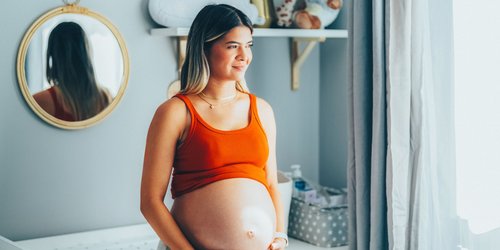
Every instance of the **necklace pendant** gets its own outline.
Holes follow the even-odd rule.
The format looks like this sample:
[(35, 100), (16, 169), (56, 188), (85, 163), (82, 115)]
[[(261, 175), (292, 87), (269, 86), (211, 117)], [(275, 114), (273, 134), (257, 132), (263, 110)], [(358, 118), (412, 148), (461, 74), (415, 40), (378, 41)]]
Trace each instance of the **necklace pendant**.
[(209, 109), (211, 109), (215, 108), (214, 107), (211, 103), (209, 107), (211, 108)]

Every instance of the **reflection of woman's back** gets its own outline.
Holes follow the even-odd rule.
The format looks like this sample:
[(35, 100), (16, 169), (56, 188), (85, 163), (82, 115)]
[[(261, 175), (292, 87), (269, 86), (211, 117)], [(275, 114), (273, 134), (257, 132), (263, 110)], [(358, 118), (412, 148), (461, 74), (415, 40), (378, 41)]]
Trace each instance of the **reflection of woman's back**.
[(38, 104), (48, 113), (59, 119), (69, 121), (78, 121), (91, 118), (107, 107), (111, 100), (107, 91), (99, 87), (94, 76), (94, 71), (89, 53), (88, 43), (83, 29), (77, 24), (73, 22), (65, 22), (56, 26), (52, 31), (49, 37), (46, 61), (47, 68), (46, 72), (46, 76), (51, 88), (35, 94), (34, 97)]

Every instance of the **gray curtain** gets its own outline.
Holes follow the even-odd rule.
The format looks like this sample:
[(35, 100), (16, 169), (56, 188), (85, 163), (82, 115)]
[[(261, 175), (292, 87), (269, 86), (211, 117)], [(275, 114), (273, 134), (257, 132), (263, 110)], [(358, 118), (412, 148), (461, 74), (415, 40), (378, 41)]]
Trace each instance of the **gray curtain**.
[(386, 56), (385, 49), (386, 45), (385, 32), (385, 0), (350, 0), (348, 28), (349, 32), (348, 63), (349, 67), (348, 80), (348, 96), (349, 140), (348, 153), (349, 231), (349, 249), (355, 250), (372, 249), (388, 249), (388, 227), (386, 188), (386, 163), (387, 141), (386, 108), (386, 83), (385, 66)]

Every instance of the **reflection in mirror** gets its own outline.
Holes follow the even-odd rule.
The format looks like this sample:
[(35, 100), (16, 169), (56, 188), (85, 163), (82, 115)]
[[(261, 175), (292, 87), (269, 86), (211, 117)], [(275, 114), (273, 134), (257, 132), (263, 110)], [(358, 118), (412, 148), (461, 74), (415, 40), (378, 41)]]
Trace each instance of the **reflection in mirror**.
[(118, 31), (108, 20), (94, 12), (73, 4), (52, 10), (41, 17), (29, 28), (20, 47), (18, 58), (18, 76), (21, 89), (25, 98), (36, 114), (46, 121), (61, 128), (72, 129), (88, 127), (103, 119), (117, 104), (123, 94), (128, 78), (128, 55), (123, 40)]
[[(120, 48), (112, 32), (103, 24), (89, 17), (77, 14), (63, 14), (51, 19), (38, 29), (29, 45), (26, 63), (26, 77), (28, 86), (36, 101), (46, 112), (61, 120), (72, 121), (84, 120), (93, 117), (109, 105), (119, 89), (123, 72), (123, 65)], [(87, 32), (81, 27), (86, 27)]]

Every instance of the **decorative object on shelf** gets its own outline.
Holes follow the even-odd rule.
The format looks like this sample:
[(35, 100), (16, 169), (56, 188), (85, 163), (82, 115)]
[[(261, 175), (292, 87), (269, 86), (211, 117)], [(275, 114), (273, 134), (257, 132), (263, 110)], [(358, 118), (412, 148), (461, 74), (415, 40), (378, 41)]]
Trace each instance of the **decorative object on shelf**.
[(103, 16), (89, 9), (78, 5), (79, 1), (62, 0), (66, 5), (51, 10), (45, 13), (34, 22), (26, 32), (21, 42), (17, 57), (17, 75), (20, 88), (25, 100), (35, 114), (48, 123), (59, 128), (70, 129), (81, 129), (94, 125), (109, 115), (119, 103), (124, 94), (127, 85), (129, 73), (129, 59), (124, 40), (116, 27)]
[(292, 19), (296, 26), (300, 28), (307, 29), (322, 29), (329, 25), (336, 19), (343, 4), (342, 0), (305, 0), (305, 6), (294, 11)]
[(276, 26), (281, 27), (289, 27), (293, 24), (292, 19), (292, 15), (296, 1), (297, 0), (274, 0), (274, 3), (276, 15)]
[(275, 16), (274, 9), (273, 1), (271, 0), (251, 0), (252, 4), (254, 4), (257, 8), (260, 20), (261, 19), (262, 19), (261, 24), (254, 24), (255, 27), (262, 28), (267, 28), (271, 27), (272, 23), (273, 23), (275, 18), (273, 17)]
[(148, 6), (150, 15), (155, 22), (166, 27), (190, 27), (196, 15), (204, 6), (216, 2), (219, 4), (226, 4), (234, 6), (246, 14), (254, 24), (264, 24), (264, 20), (259, 17), (259, 13), (255, 5), (251, 4), (249, 0), (217, 0), (219, 1), (207, 0), (149, 0), (149, 6)]

